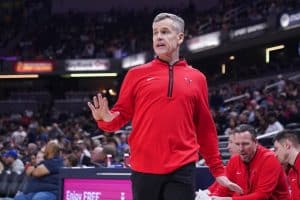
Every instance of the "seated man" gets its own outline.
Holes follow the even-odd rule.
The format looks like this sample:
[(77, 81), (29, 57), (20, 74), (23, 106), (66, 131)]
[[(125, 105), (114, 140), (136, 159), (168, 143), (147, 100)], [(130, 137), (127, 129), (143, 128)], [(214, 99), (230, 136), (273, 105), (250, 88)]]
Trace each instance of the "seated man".
[(56, 141), (49, 141), (47, 144), (45, 149), (44, 160), (37, 164), (37, 166), (30, 166), (26, 169), (26, 173), (29, 177), (25, 187), (22, 193), (16, 195), (15, 200), (56, 200), (60, 198), (58, 198), (59, 184), (59, 170), (63, 165), (63, 160), (60, 156), (60, 147)]
[(105, 164), (106, 156), (103, 151), (103, 147), (98, 146), (94, 148), (91, 154), (91, 163), (96, 167), (105, 167), (106, 163)]
[(3, 155), (3, 159), (5, 166), (5, 170), (11, 170), (9, 171), (14, 172), (20, 174), (24, 172), (24, 167), (25, 169), (23, 162), (18, 158), (18, 154), (16, 150), (12, 149), (10, 150), (9, 150)]
[(289, 165), (291, 166), (288, 172), (288, 178), (290, 186), (291, 192), (291, 199), (294, 200), (300, 200), (300, 176), (299, 178), (300, 170), (300, 129), (296, 130), (288, 130), (280, 132), (276, 137), (275, 136), (274, 143), (275, 153), (280, 162), (284, 165)]
[(273, 152), (258, 144), (256, 137), (256, 131), (251, 125), (239, 125), (234, 131), (235, 137), (235, 143), (239, 149), (239, 155), (233, 156), (229, 161), (226, 168), (226, 172), (229, 179), (241, 186), (244, 192), (243, 194), (237, 194), (221, 186), (212, 193), (212, 199), (215, 200), (283, 200), (289, 200), (290, 198), (287, 181), (284, 171), (281, 165)]
[[(228, 139), (228, 143), (227, 148), (230, 155), (230, 157), (231, 157), (238, 154), (239, 153), (238, 148), (239, 147), (235, 145), (235, 139), (234, 141), (235, 135), (232, 131), (231, 133), (230, 131)], [(207, 190), (208, 194), (209, 194), (213, 193), (220, 185), (215, 181), (212, 185), (207, 188), (208, 192)]]
[(116, 162), (115, 158), (116, 156), (117, 151), (116, 147), (110, 144), (107, 144), (102, 147), (95, 147), (91, 155), (91, 163), (96, 167), (113, 167), (111, 168), (119, 167), (123, 167), (120, 163)]

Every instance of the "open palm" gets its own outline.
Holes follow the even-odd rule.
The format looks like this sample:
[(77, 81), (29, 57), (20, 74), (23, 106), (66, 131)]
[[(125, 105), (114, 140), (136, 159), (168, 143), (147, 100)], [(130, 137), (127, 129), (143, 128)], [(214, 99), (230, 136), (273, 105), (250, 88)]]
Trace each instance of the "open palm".
[(107, 99), (100, 94), (97, 94), (97, 96), (94, 96), (93, 99), (93, 104), (92, 102), (88, 102), (88, 105), (92, 113), (94, 119), (98, 121), (99, 120), (106, 121), (104, 122), (109, 122), (119, 115), (119, 112), (110, 112)]

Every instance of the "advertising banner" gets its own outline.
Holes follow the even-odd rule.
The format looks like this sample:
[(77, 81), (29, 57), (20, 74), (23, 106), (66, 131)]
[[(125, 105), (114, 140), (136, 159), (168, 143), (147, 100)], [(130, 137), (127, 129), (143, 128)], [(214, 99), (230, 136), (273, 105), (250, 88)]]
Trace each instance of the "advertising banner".
[(197, 36), (199, 37), (195, 37), (189, 40), (187, 40), (187, 48), (192, 52), (197, 52), (212, 48), (219, 46), (221, 41), (220, 40), (220, 35), (221, 35), (220, 31), (216, 31), (218, 32), (213, 32), (208, 34)]
[(231, 31), (230, 33), (230, 37), (232, 40), (239, 39), (245, 39), (249, 38), (256, 37), (261, 34), (266, 30), (267, 26), (267, 24), (265, 23), (261, 23), (253, 25), (246, 27), (240, 28), (236, 30)]
[(83, 71), (104, 71), (109, 70), (110, 66), (110, 62), (109, 59), (67, 59), (69, 60), (65, 60), (64, 63), (66, 71), (74, 72)]
[(76, 179), (70, 178), (72, 179), (65, 179), (64, 182), (63, 196), (63, 200), (120, 200), (133, 200), (132, 196), (131, 187), (131, 181), (127, 179), (128, 180), (99, 179)]
[(53, 72), (53, 63), (50, 61), (19, 61), (15, 63), (15, 72), (20, 73), (49, 73)]
[(281, 15), (280, 20), (280, 24), (283, 29), (286, 29), (295, 28), (299, 26), (300, 26), (300, 12), (298, 12), (291, 14), (285, 13)]

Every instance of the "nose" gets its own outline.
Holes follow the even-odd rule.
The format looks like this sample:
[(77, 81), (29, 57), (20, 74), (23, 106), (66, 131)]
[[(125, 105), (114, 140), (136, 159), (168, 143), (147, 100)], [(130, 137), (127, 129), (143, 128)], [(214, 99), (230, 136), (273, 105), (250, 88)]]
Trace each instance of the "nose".
[(155, 39), (159, 41), (160, 40), (162, 39), (162, 35), (159, 31), (155, 36)]
[(243, 149), (242, 145), (238, 145), (237, 148), (240, 153), (243, 152)]

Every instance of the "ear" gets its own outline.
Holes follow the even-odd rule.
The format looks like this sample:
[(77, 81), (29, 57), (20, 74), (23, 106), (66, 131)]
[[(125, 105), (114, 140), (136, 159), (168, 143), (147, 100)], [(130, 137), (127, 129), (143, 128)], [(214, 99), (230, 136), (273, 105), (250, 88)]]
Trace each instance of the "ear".
[(179, 45), (183, 43), (184, 39), (184, 33), (180, 32), (182, 33), (178, 33), (177, 38), (178, 36), (178, 43)]
[(284, 146), (288, 149), (292, 148), (293, 147), (293, 143), (289, 140), (288, 139), (285, 141), (285, 145)]

